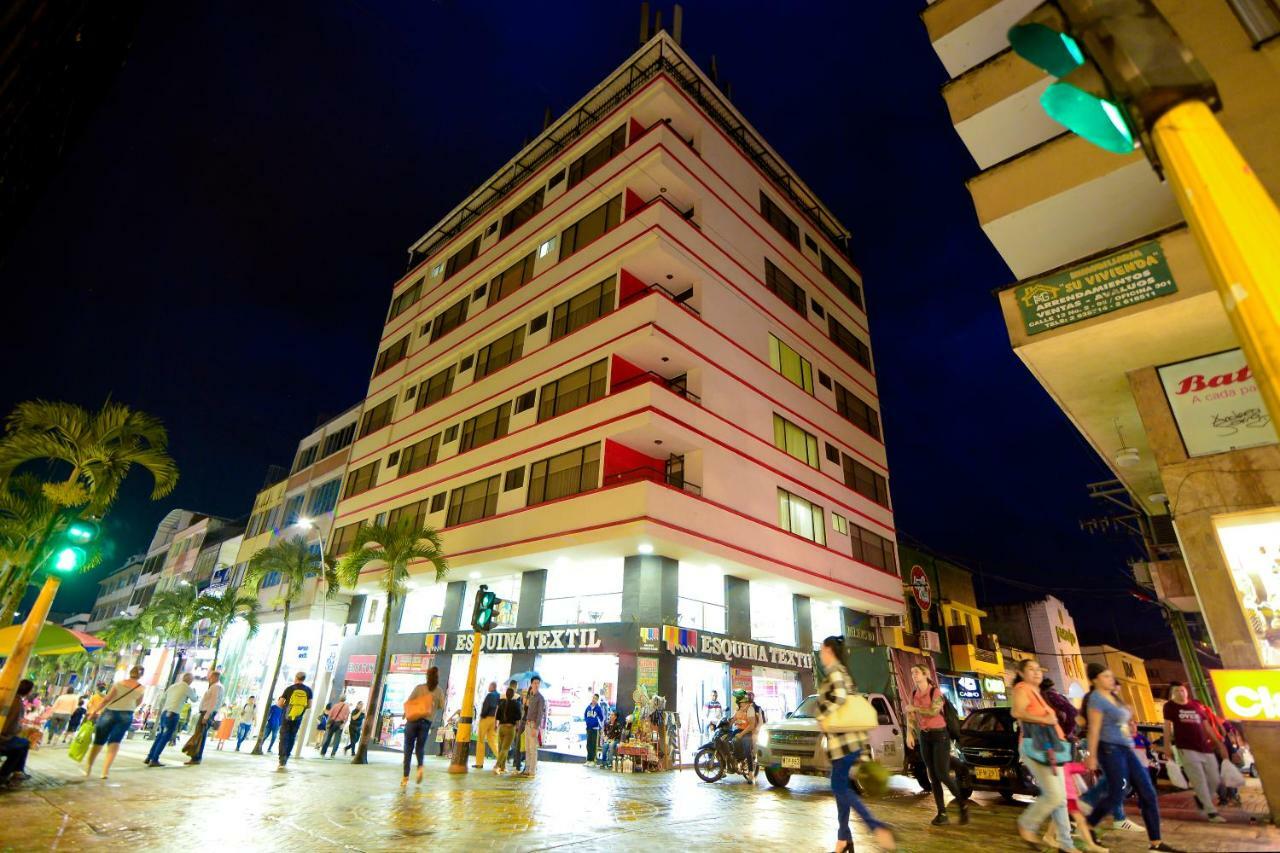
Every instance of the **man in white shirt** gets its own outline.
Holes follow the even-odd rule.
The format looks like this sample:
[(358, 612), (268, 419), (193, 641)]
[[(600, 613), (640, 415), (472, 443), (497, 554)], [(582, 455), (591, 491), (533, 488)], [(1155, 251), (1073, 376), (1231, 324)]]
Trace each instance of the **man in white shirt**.
[(189, 765), (201, 764), (203, 752), (209, 729), (216, 724), (218, 711), (221, 707), (224, 689), (220, 682), (220, 673), (216, 671), (211, 671), (208, 676), (208, 686), (201, 700), (198, 708), (200, 715), (197, 725), (197, 743), (191, 759), (185, 763)]
[(178, 727), (182, 709), (189, 701), (196, 701), (198, 697), (191, 685), (193, 678), (192, 673), (184, 673), (180, 680), (169, 686), (163, 694), (160, 704), (160, 712), (153, 744), (144, 764), (154, 767), (162, 766), (159, 757), (172, 740)]

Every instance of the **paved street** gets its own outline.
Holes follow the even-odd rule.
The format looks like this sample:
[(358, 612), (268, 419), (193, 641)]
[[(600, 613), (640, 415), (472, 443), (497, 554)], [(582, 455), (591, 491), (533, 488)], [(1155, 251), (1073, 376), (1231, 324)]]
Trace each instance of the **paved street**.
[[(166, 768), (143, 767), (143, 742), (126, 743), (108, 781), (87, 780), (60, 748), (46, 748), (33, 755), (29, 768), (36, 777), (21, 788), (0, 795), (0, 850), (37, 850), (97, 848), (153, 851), (205, 849), (238, 850), (392, 850), (425, 847), (435, 850), (602, 850), (755, 849), (801, 851), (829, 850), (834, 836), (834, 803), (822, 779), (796, 779), (788, 790), (772, 790), (762, 782), (752, 791), (742, 780), (704, 784), (691, 772), (625, 776), (575, 765), (543, 763), (535, 781), (475, 772), (462, 777), (447, 775), (443, 759), (430, 759), (424, 784), (401, 791), (393, 757), (380, 753), (370, 767), (355, 767), (340, 758), (293, 760), (287, 773), (276, 773), (274, 759), (210, 750), (202, 767), (182, 767), (178, 750), (169, 749)], [(1012, 834), (1017, 807), (1001, 804), (995, 796), (980, 795), (971, 826), (929, 827), (932, 801), (901, 778), (891, 793), (873, 803), (874, 811), (897, 828), (902, 851), (976, 851), (1019, 849)], [(1233, 814), (1228, 826), (1212, 826), (1190, 819), (1185, 794), (1165, 796), (1166, 840), (1185, 850), (1256, 851), (1280, 849), (1280, 830), (1252, 824), (1243, 813)], [(1142, 834), (1112, 833), (1106, 839), (1112, 850), (1136, 853), (1146, 848)], [(875, 849), (861, 825), (855, 823), (858, 849)]]

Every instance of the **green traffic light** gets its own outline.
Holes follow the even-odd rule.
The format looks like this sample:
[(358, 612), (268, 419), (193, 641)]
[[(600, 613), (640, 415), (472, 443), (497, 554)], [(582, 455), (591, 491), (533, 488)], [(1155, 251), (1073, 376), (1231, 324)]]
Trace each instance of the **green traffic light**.
[(81, 544), (85, 544), (95, 539), (98, 533), (97, 525), (92, 522), (80, 520), (77, 520), (70, 523), (65, 531), (65, 535), (68, 540)]
[(66, 573), (74, 571), (81, 567), (86, 560), (86, 554), (82, 549), (72, 546), (61, 548), (54, 556), (53, 569), (59, 572)]
[(1085, 62), (1085, 56), (1076, 40), (1068, 34), (1039, 23), (1014, 25), (1008, 32), (1009, 42), (1016, 53), (1056, 77), (1066, 76)]
[(1114, 153), (1124, 154), (1132, 152), (1136, 147), (1133, 135), (1120, 108), (1111, 101), (1092, 95), (1066, 82), (1056, 82), (1048, 87), (1041, 97), (1040, 102), (1049, 116), (1089, 142)]

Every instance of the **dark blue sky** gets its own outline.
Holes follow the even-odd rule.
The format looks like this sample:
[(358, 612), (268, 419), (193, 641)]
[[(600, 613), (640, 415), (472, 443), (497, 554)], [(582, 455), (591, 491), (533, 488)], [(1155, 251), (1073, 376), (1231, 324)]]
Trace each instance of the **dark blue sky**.
[[(62, 398), (92, 406), (111, 396), (163, 418), (183, 477), (173, 497), (152, 505), (144, 478), (131, 484), (108, 526), (122, 554), (144, 547), (160, 517), (175, 505), (236, 517), (247, 512), (268, 463), (289, 464), (297, 440), (323, 416), (339, 412), (362, 396), (392, 284), (404, 270), (405, 248), (540, 130), (544, 108), (561, 113), (636, 48), (639, 3), (395, 3), (153, 4), (145, 11), (126, 66), (0, 265), (10, 316), (2, 406), (31, 397)], [(685, 4), (684, 46), (705, 69), (714, 53), (737, 106), (852, 231), (855, 258), (865, 277), (898, 526), (912, 536), (985, 571), (987, 594), (1002, 601), (1032, 594), (993, 582), (991, 574), (1051, 588), (1120, 590), (1130, 544), (1080, 533), (1077, 520), (1100, 512), (1085, 496), (1084, 484), (1110, 475), (1013, 355), (991, 290), (1012, 278), (977, 224), (964, 181), (977, 170), (952, 129), (938, 88), (946, 79), (912, 2), (776, 4), (693, 0)], [(1124, 613), (1120, 642), (1143, 654), (1167, 636), (1153, 613), (1136, 619), (1137, 601), (1064, 591), (1086, 639), (1116, 641), (1113, 613)], [(66, 611), (92, 602), (93, 583), (70, 583), (55, 606)]]

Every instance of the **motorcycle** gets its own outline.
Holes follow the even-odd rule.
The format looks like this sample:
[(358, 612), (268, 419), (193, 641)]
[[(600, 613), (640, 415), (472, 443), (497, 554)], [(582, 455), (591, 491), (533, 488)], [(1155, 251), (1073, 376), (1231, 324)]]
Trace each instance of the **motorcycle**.
[(694, 758), (694, 769), (699, 778), (705, 782), (713, 783), (728, 775), (741, 774), (748, 782), (755, 783), (758, 772), (758, 765), (754, 756), (742, 757), (736, 740), (733, 736), (732, 719), (726, 719), (717, 724), (710, 740), (698, 749)]

